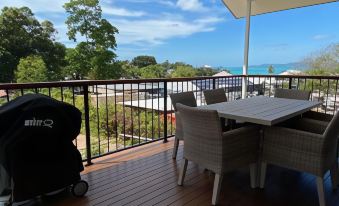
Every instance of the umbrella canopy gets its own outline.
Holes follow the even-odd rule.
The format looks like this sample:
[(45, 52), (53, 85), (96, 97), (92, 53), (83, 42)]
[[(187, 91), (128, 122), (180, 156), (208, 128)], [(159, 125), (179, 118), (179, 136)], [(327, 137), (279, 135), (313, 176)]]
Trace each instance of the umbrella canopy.
[[(225, 5), (230, 11), (234, 16), (235, 18), (239, 18), (246, 17), (246, 25), (245, 40), (244, 55), (243, 72), (243, 76), (248, 74), (248, 60), (249, 46), (250, 24), (251, 16), (256, 15), (275, 12), (285, 10), (303, 7), (321, 4), (339, 1), (337, 0), (222, 0)], [(242, 98), (247, 98), (247, 81), (245, 76), (242, 79)]]
[[(320, 4), (328, 3), (332, 2), (336, 2), (338, 0), (254, 0), (252, 1), (251, 16), (256, 15), (274, 12), (291, 9), (298, 8), (315, 5)], [(222, 0), (226, 6), (234, 16), (235, 18), (239, 18), (246, 17), (247, 7), (247, 0)]]

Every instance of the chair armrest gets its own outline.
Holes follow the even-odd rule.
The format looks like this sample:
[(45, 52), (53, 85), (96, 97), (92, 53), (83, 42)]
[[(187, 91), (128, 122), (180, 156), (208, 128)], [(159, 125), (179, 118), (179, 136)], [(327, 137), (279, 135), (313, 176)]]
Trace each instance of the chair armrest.
[(326, 122), (330, 122), (332, 120), (333, 116), (333, 115), (323, 113), (312, 111), (307, 111), (309, 112), (305, 112), (302, 116), (303, 118), (307, 118), (317, 120)]
[(270, 147), (274, 146), (287, 148), (289, 150), (322, 154), (322, 150), (325, 138), (322, 135), (304, 131), (287, 128), (279, 127), (266, 127), (264, 133), (264, 151), (266, 147)]
[(300, 118), (302, 119), (295, 120), (291, 126), (291, 127), (295, 129), (304, 131), (323, 135), (329, 123), (327, 122), (317, 120), (313, 119), (305, 118)]
[(256, 156), (259, 149), (259, 141), (260, 137), (259, 128), (254, 126), (246, 126), (240, 128), (228, 131), (223, 133), (223, 139), (222, 137), (223, 147), (225, 151), (226, 152), (224, 152), (226, 156), (237, 156), (241, 155), (243, 156), (247, 154), (248, 155)]

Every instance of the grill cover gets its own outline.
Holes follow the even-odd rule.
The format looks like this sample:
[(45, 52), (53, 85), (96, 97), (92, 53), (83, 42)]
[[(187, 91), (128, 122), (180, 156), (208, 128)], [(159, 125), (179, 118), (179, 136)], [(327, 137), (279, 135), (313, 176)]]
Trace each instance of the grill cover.
[(49, 192), (59, 189), (73, 183), (79, 179), (79, 174), (83, 169), (81, 155), (72, 142), (76, 138), (80, 131), (81, 125), (81, 112), (76, 108), (70, 104), (64, 103), (43, 95), (35, 94), (27, 94), (7, 103), (0, 108), (0, 163), (7, 173), (13, 180), (14, 185), (12, 185), (15, 201), (26, 200), (42, 193)]

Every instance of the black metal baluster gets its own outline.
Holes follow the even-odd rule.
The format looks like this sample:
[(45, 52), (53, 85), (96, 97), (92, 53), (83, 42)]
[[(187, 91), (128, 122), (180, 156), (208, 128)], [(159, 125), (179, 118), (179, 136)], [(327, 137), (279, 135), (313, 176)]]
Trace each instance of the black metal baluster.
[(130, 111), (131, 115), (130, 113), (131, 121), (131, 131), (132, 133), (131, 146), (135, 145), (134, 144), (134, 125), (133, 110), (133, 85), (131, 82), (130, 87), (131, 87), (130, 90), (130, 103), (131, 101)]
[(106, 124), (107, 140), (107, 152), (110, 152), (110, 137), (109, 122), (109, 117), (108, 112), (109, 114), (108, 105), (108, 86), (106, 83), (105, 88), (105, 99), (106, 115)]
[(60, 89), (61, 93), (61, 100), (63, 103), (64, 100), (63, 87), (61, 85)]
[(327, 114), (327, 110), (328, 102), (329, 101), (328, 98), (329, 89), (330, 85), (329, 80), (328, 78), (327, 83), (326, 98), (325, 110), (325, 114)]
[[(141, 129), (139, 128), (141, 128), (140, 113), (140, 83), (138, 83), (137, 88), (138, 86), (137, 90), (138, 96), (137, 100), (138, 102), (138, 137), (139, 135), (138, 139), (138, 143), (140, 146), (141, 141), (140, 143), (141, 133)], [(146, 103), (145, 101), (145, 105), (146, 107)]]
[[(72, 87), (72, 100), (73, 106), (77, 106), (75, 104), (75, 97), (74, 92), (75, 94), (74, 87), (73, 85)], [(77, 138), (75, 138), (75, 145), (77, 148)], [(49, 92), (50, 95), (50, 88), (48, 88)]]
[[(319, 88), (318, 97), (318, 102), (320, 100), (320, 96), (321, 84), (321, 79), (319, 79), (319, 85), (318, 90)], [(319, 107), (317, 107), (317, 112), (319, 112)]]
[(86, 156), (87, 162), (86, 166), (88, 166), (92, 164), (91, 159), (91, 146), (90, 129), (89, 111), (89, 103), (88, 90), (88, 86), (86, 85), (83, 86), (84, 94), (84, 102), (85, 118), (85, 122), (86, 140)]
[(115, 133), (115, 137), (116, 143), (115, 141), (116, 146), (116, 150), (118, 150), (118, 127), (117, 112), (117, 99), (116, 84), (114, 84), (114, 108), (115, 112), (114, 116), (115, 120), (113, 127), (114, 126)]
[(168, 81), (164, 80), (164, 129), (163, 127), (164, 133), (164, 140), (163, 140), (165, 144), (168, 140), (167, 139), (168, 133), (167, 129), (168, 125), (167, 117), (168, 113), (167, 108), (167, 92), (168, 94), (167, 87), (167, 82)]
[(268, 92), (268, 96), (270, 97), (271, 96), (272, 86), (272, 77), (270, 77), (270, 86)]
[(148, 114), (147, 109), (147, 92), (146, 94), (147, 88), (146, 90), (147, 86), (146, 88), (147, 83), (145, 83), (145, 128), (146, 140), (147, 143), (148, 139), (148, 129), (147, 127), (148, 125), (147, 112)]
[(154, 138), (154, 101), (153, 103), (154, 97), (154, 87), (153, 89), (154, 85), (152, 81), (151, 94), (152, 92), (151, 96), (152, 104), (151, 102), (152, 110), (151, 109), (152, 114), (151, 129), (152, 130), (151, 133), (152, 137), (151, 137), (153, 142)]
[(160, 132), (161, 133), (160, 117), (160, 84), (158, 80), (157, 85), (158, 89), (156, 90), (158, 90), (157, 95), (157, 99), (158, 101), (157, 106), (158, 108), (157, 107), (158, 112), (157, 110), (158, 120), (158, 138), (159, 140), (161, 136)]
[(336, 81), (335, 91), (334, 106), (333, 115), (334, 115), (337, 109), (336, 106), (337, 108), (337, 102), (336, 101), (337, 97), (338, 85), (338, 78)]
[(101, 153), (101, 148), (100, 133), (100, 125), (99, 110), (99, 105), (98, 90), (98, 85), (95, 85), (96, 91), (96, 112), (97, 116), (96, 114), (97, 118), (97, 131), (98, 147), (98, 154), (100, 157)]

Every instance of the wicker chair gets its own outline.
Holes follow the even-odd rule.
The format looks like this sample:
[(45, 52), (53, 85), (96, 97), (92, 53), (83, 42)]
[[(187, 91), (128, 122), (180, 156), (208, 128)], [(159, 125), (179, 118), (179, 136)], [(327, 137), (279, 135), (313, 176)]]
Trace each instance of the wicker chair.
[[(208, 90), (203, 91), (205, 99), (205, 101), (207, 105), (219, 103), (223, 102), (227, 102), (227, 98), (225, 92), (226, 91), (222, 88), (218, 88), (220, 89)], [(232, 124), (233, 125), (236, 123), (228, 120), (227, 123), (225, 118), (220, 118), (223, 131), (226, 131), (230, 129)]]
[[(325, 130), (325, 132), (321, 134), (313, 133), (308, 131), (297, 130), (289, 128), (275, 127), (266, 128), (264, 132), (263, 151), (261, 168), (260, 187), (263, 188), (265, 179), (266, 167), (267, 163), (289, 168), (304, 172), (307, 172), (317, 176), (317, 186), (320, 206), (325, 206), (324, 185), (323, 175), (330, 169), (333, 190), (337, 188), (337, 180), (338, 170), (336, 157), (337, 145), (337, 139), (339, 135), (339, 130), (337, 126), (339, 123), (339, 114), (337, 113), (333, 118)], [(304, 123), (295, 126), (299, 128), (305, 127), (304, 128), (311, 126)], [(320, 133), (321, 133), (321, 126), (318, 127)]]
[(175, 110), (176, 124), (176, 128), (174, 145), (172, 157), (174, 159), (176, 158), (179, 145), (179, 141), (184, 139), (183, 134), (181, 121), (179, 112), (177, 110), (176, 104), (179, 103), (192, 107), (196, 107), (197, 105), (195, 97), (193, 92), (185, 92), (181, 93), (178, 93), (170, 94), (170, 96), (174, 110)]
[(274, 90), (276, 91), (275, 92), (274, 97), (279, 98), (295, 99), (298, 100), (309, 100), (310, 96), (310, 91), (295, 90), (289, 89), (284, 89), (278, 88)]
[(212, 203), (213, 205), (217, 204), (221, 188), (222, 177), (224, 173), (230, 170), (250, 165), (251, 177), (251, 186), (254, 188), (256, 184), (256, 166), (259, 143), (259, 131), (257, 127), (252, 126), (244, 127), (223, 133), (219, 121), (219, 117), (217, 111), (205, 110), (197, 108), (188, 107), (178, 103), (177, 107), (182, 119), (185, 142), (184, 147), (184, 164), (181, 170), (178, 182), (178, 185), (183, 185), (185, 175), (187, 167), (188, 161), (194, 162), (215, 173), (214, 188), (213, 187)]
[(209, 90), (207, 90), (203, 91), (205, 99), (205, 101), (207, 105), (214, 104), (222, 102), (227, 102), (227, 98), (225, 92), (226, 91), (222, 88), (219, 89)]

